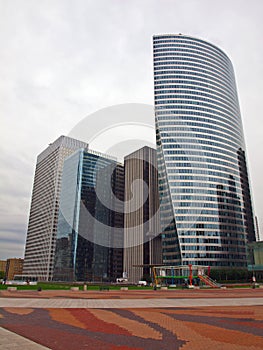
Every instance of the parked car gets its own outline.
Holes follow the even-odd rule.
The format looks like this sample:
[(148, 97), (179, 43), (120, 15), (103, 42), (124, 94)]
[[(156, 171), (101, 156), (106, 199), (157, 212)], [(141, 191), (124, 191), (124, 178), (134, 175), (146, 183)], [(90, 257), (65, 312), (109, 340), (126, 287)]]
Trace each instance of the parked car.
[(140, 286), (147, 286), (147, 281), (139, 281), (137, 285)]

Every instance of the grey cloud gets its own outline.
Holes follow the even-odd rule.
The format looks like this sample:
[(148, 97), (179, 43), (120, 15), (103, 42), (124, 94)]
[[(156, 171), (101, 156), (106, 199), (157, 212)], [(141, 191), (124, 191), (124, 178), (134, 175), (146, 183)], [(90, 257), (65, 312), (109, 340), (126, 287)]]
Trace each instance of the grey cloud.
[[(1, 52), (0, 56), (1, 154), (1, 178), (3, 186), (2, 209), (6, 213), (6, 208), (15, 214), (24, 210), (23, 222), (27, 222), (36, 155), (61, 134), (67, 134), (82, 118), (99, 109), (114, 104), (131, 102), (153, 104), (153, 90), (151, 38), (153, 34), (167, 32), (173, 33), (180, 32), (205, 39), (221, 47), (231, 58), (235, 69), (244, 124), (249, 164), (256, 209), (263, 232), (263, 196), (261, 176), (262, 170), (261, 154), (263, 135), (261, 124), (261, 83), (263, 71), (262, 58), (262, 39), (263, 25), (262, 18), (263, 2), (259, 0), (248, 2), (244, 0), (212, 2), (208, 0), (192, 1), (167, 0), (121, 1), (114, 0), (86, 1), (82, 0), (75, 2), (67, 0), (53, 1), (16, 0), (0, 3), (0, 34)], [(22, 224), (21, 233), (25, 238), (26, 228)], [(3, 246), (0, 243), (0, 259), (4, 253)], [(10, 220), (10, 227), (14, 223)]]

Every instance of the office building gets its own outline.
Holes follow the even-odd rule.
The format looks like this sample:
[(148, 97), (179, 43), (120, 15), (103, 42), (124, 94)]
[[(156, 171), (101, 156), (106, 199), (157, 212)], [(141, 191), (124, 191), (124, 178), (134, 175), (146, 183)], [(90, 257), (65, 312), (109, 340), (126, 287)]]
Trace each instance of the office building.
[(62, 186), (59, 213), (57, 239), (54, 269), (54, 280), (63, 281), (87, 281), (103, 282), (116, 281), (116, 278), (122, 275), (123, 269), (123, 218), (124, 174), (123, 167), (112, 157), (87, 149), (81, 149), (66, 159), (64, 164), (62, 180)]
[(156, 159), (156, 150), (148, 147), (144, 147), (136, 151), (125, 157), (124, 161), (125, 173), (125, 199), (124, 240), (124, 271), (128, 278), (128, 282), (136, 283), (143, 278), (150, 275), (151, 272), (150, 265), (162, 264), (162, 252), (159, 219), (158, 177)]
[(39, 280), (52, 280), (57, 227), (59, 203), (60, 197), (62, 169), (65, 158), (80, 148), (87, 147), (86, 143), (65, 136), (61, 136), (44, 150), (37, 158), (30, 212), (25, 251), (23, 274), (37, 276)]
[(24, 260), (20, 258), (8, 258), (6, 262), (6, 279), (9, 280), (14, 280), (14, 276), (17, 275), (21, 275), (23, 270), (23, 266)]
[(5, 260), (0, 260), (0, 270), (1, 276), (5, 276), (6, 272), (6, 267), (7, 261)]
[(186, 264), (232, 267), (243, 267), (247, 265), (246, 247), (248, 242), (255, 241), (255, 232), (245, 152), (245, 147), (238, 99), (233, 68), (230, 60), (224, 52), (214, 45), (203, 40), (184, 35), (163, 34), (153, 36), (154, 86), (157, 153), (161, 217), (161, 225), (163, 232), (163, 262), (167, 265), (188, 265)]

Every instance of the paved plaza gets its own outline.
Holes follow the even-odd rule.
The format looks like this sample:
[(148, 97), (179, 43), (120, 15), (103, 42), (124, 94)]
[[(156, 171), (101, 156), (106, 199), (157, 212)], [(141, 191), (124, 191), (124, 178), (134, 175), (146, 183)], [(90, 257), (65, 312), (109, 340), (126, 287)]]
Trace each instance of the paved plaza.
[(179, 350), (205, 349), (232, 350), (263, 349), (263, 289), (231, 289), (227, 290), (217, 290), (131, 291), (89, 291), (85, 292), (81, 291), (0, 291), (0, 349), (38, 350), (45, 349), (63, 350), (86, 349), (105, 349), (109, 350), (148, 349), (154, 350), (167, 349)]

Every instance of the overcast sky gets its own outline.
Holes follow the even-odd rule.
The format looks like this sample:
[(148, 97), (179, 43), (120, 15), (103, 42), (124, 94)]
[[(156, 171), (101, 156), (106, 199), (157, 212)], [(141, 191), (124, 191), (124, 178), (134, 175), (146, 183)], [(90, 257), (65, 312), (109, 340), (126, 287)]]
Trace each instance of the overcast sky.
[(262, 232), (263, 214), (262, 156), (263, 144), (262, 114), (261, 110), (263, 70), (263, 0), (223, 0), (219, 1), (205, 0), (95, 0), (62, 1), (50, 0), (0, 0), (0, 98), (1, 114), (0, 147), (1, 194), (0, 207), (1, 213), (0, 230), (0, 260), (12, 257), (23, 257), (36, 157), (50, 143), (62, 134), (67, 135), (73, 127), (85, 117), (101, 108), (121, 103), (131, 102), (153, 104), (153, 76), (151, 38), (154, 33), (182, 33), (208, 40), (223, 49), (232, 61), (235, 70), (246, 141), (248, 162), (254, 200), (255, 213), (259, 218)]

